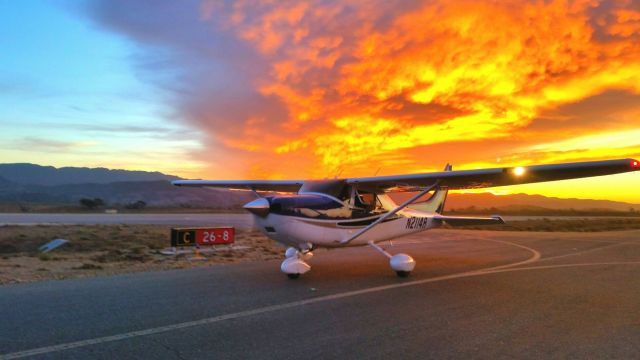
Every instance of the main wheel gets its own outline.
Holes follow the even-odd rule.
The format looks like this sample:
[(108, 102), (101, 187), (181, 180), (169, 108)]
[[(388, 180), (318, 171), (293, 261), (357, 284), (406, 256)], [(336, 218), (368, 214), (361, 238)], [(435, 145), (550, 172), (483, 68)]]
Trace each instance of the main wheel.
[(397, 276), (400, 277), (405, 278), (409, 276), (410, 274), (410, 272), (408, 271), (396, 271)]
[(295, 279), (299, 278), (300, 274), (298, 273), (288, 273), (287, 275), (289, 279)]

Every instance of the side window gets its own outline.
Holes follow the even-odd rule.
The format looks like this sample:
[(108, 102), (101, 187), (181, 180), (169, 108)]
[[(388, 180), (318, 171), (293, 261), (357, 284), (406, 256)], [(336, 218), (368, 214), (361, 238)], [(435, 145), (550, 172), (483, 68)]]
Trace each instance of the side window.
[(358, 192), (355, 197), (355, 202), (354, 204), (356, 208), (367, 213), (376, 213), (384, 211), (381, 203), (377, 196), (373, 193), (363, 192)]

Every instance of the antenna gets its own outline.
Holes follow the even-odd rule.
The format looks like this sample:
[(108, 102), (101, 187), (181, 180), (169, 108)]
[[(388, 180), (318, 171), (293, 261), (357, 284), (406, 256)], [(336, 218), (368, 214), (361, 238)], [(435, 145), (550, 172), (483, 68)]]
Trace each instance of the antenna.
[(377, 175), (381, 169), (381, 167), (379, 167), (376, 171), (373, 176), (376, 177), (374, 176), (378, 176)]

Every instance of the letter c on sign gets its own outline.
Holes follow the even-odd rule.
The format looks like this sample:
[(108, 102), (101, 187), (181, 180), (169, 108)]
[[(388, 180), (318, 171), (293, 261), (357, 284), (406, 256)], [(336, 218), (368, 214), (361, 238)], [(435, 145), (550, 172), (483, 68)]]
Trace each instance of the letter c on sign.
[(187, 244), (191, 242), (190, 241), (189, 237), (190, 233), (189, 232), (185, 232), (183, 236), (183, 243)]

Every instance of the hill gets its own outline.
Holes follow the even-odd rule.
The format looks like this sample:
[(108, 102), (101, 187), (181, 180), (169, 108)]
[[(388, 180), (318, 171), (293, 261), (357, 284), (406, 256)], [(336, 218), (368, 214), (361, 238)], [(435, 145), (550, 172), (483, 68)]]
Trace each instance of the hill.
[(255, 198), (251, 192), (237, 192), (219, 189), (195, 188), (179, 188), (172, 186), (169, 181), (139, 181), (137, 182), (117, 182), (105, 184), (72, 184), (53, 186), (27, 185), (4, 188), (0, 184), (0, 202), (11, 203), (66, 204), (77, 204), (81, 198), (101, 198), (109, 206), (122, 206), (139, 201), (144, 201), (148, 206), (167, 207), (200, 207), (226, 209), (234, 209)]
[(178, 188), (171, 185), (170, 180), (180, 179), (179, 177), (155, 172), (116, 170), (101, 168), (85, 168), (69, 167), (59, 168), (29, 164), (0, 164), (0, 202), (11, 204), (35, 203), (40, 204), (77, 204), (81, 198), (101, 198), (109, 206), (122, 206), (139, 201), (143, 201), (150, 206), (173, 207), (200, 207), (226, 209), (234, 209), (253, 199), (253, 194), (246, 192), (237, 192), (220, 189), (194, 188)]
[(35, 185), (50, 186), (70, 184), (81, 184), (86, 183), (105, 184), (115, 182), (150, 181), (165, 180), (174, 180), (179, 179), (179, 177), (163, 174), (159, 172), (132, 171), (124, 170), (113, 170), (105, 168), (97, 168), (67, 167), (57, 168), (50, 166), (44, 166), (26, 163), (18, 163), (14, 164), (0, 164), (0, 177), (13, 183)]
[(0, 176), (0, 189), (4, 189), (9, 188), (15, 186), (13, 183), (4, 178)]
[[(543, 215), (585, 215), (589, 214), (596, 215), (605, 215), (611, 212), (618, 214), (630, 214), (632, 208), (636, 215), (640, 212), (640, 204), (603, 200), (579, 199), (566, 199), (536, 195), (519, 194), (501, 195), (495, 195), (491, 193), (450, 193), (447, 198), (445, 208), (445, 213), (484, 214)], [(396, 202), (400, 203), (411, 197), (414, 193), (398, 193), (391, 196)]]
[(494, 208), (503, 209), (507, 208), (515, 210), (529, 208), (540, 208), (558, 210), (572, 209), (581, 210), (587, 210), (599, 209), (613, 211), (629, 211), (631, 207), (636, 210), (640, 210), (640, 205), (636, 204), (606, 200), (596, 200), (571, 198), (565, 199), (553, 197), (547, 197), (540, 195), (517, 194), (503, 195), (496, 195), (489, 193), (472, 193), (462, 194), (452, 193), (447, 197), (446, 210), (467, 208), (471, 206), (478, 208)]

